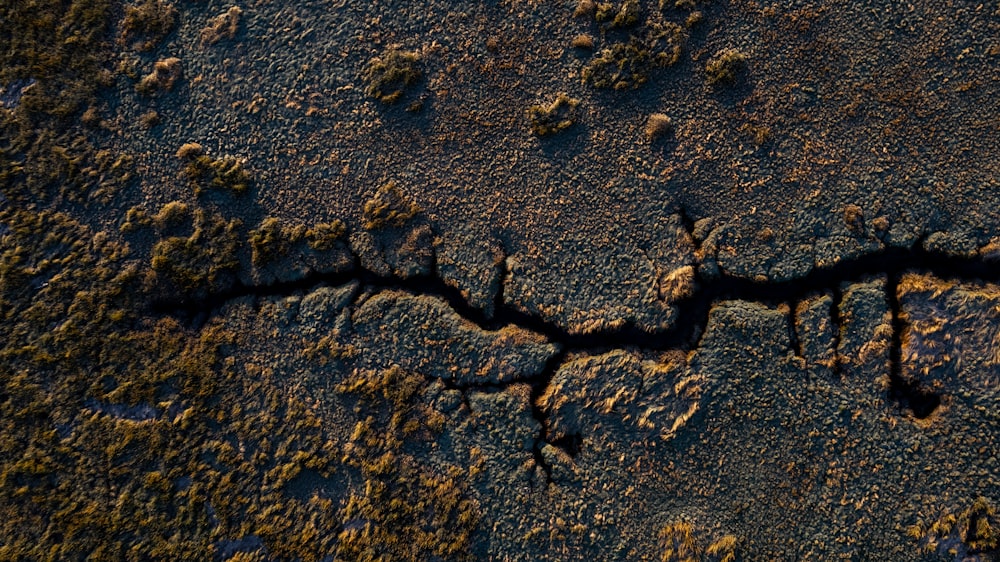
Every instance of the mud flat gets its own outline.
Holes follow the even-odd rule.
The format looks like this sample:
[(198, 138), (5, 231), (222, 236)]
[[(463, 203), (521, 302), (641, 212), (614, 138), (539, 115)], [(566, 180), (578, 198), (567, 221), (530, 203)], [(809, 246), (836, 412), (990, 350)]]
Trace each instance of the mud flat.
[(677, 0), (424, 2), (109, 0), (12, 1), (0, 9), (0, 507), (0, 559), (9, 560), (994, 560), (1000, 555), (997, 387), (1000, 376), (1000, 199), (997, 144), (1000, 14), (994, 6), (951, 2), (814, 4)]

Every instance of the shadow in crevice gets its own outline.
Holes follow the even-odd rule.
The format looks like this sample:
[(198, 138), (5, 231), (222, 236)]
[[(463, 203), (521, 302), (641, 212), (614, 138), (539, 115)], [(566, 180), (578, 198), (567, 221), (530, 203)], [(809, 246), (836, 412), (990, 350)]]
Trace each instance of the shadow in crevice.
[(924, 387), (919, 381), (909, 380), (903, 377), (902, 340), (906, 325), (902, 315), (898, 294), (898, 285), (902, 273), (890, 278), (886, 291), (889, 302), (892, 321), (892, 344), (890, 348), (890, 367), (888, 395), (898, 406), (900, 410), (909, 410), (916, 419), (926, 419), (935, 412), (942, 402), (942, 396)]

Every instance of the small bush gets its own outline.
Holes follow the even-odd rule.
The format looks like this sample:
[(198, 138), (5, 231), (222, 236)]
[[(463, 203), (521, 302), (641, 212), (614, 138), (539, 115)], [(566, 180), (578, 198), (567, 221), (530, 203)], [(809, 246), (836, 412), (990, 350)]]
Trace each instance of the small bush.
[(550, 105), (532, 105), (527, 112), (533, 134), (540, 136), (547, 136), (561, 131), (573, 125), (577, 117), (576, 109), (579, 104), (578, 100), (571, 98), (565, 94), (559, 94), (555, 100)]
[(118, 43), (140, 51), (149, 51), (154, 49), (158, 43), (172, 31), (176, 23), (177, 11), (173, 5), (162, 0), (144, 0), (135, 5), (126, 6)]
[(380, 57), (373, 58), (362, 73), (362, 78), (366, 84), (365, 90), (367, 94), (386, 104), (392, 104), (400, 100), (403, 96), (406, 88), (416, 83), (421, 78), (421, 72), (418, 66), (420, 58), (417, 53), (404, 51), (394, 48), (390, 48)]
[(594, 39), (591, 35), (587, 34), (579, 34), (572, 40), (571, 45), (575, 48), (581, 49), (585, 49), (589, 50), (594, 48)]
[(209, 25), (201, 31), (201, 45), (206, 46), (213, 45), (224, 39), (232, 40), (238, 32), (242, 11), (238, 6), (232, 6), (224, 13), (219, 15), (212, 19)]
[(747, 67), (746, 56), (737, 50), (729, 49), (718, 53), (706, 63), (706, 81), (708, 85), (716, 87), (729, 86), (735, 84), (740, 76)]
[(402, 227), (423, 210), (393, 181), (389, 181), (378, 189), (372, 198), (365, 203), (363, 208), (362, 223), (363, 228), (367, 230), (374, 230), (389, 227)]
[(154, 68), (153, 72), (144, 77), (136, 86), (136, 91), (143, 95), (152, 95), (158, 93), (172, 91), (182, 75), (181, 60), (175, 57), (172, 57), (158, 61), (154, 64)]
[(672, 131), (673, 127), (672, 121), (667, 115), (660, 113), (655, 113), (650, 115), (645, 126), (644, 131), (647, 140), (652, 141), (667, 135)]

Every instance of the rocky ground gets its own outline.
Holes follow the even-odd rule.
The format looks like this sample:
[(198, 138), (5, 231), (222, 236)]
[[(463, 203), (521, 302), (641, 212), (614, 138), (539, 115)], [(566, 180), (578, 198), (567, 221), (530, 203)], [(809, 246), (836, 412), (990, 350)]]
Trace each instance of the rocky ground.
[(125, 0), (43, 0), (0, 7), (0, 514), (0, 560), (997, 560), (1000, 554), (997, 388), (1000, 358), (1000, 193), (996, 188), (1000, 8), (965, 2), (762, 2), (707, 0), (397, 2)]

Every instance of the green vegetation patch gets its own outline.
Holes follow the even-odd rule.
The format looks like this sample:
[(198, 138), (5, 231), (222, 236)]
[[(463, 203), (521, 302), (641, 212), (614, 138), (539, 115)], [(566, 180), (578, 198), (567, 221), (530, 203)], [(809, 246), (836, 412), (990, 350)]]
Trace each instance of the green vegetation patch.
[(141, 0), (137, 3), (125, 6), (125, 14), (120, 26), (119, 44), (140, 51), (151, 51), (173, 30), (176, 23), (178, 13), (176, 8), (169, 2), (162, 0)]
[(579, 100), (560, 93), (553, 102), (547, 105), (533, 105), (528, 108), (527, 113), (532, 132), (537, 136), (548, 136), (564, 130), (572, 126), (578, 118), (577, 108), (579, 104)]
[(375, 230), (387, 227), (402, 227), (415, 217), (422, 212), (422, 208), (394, 181), (389, 181), (381, 186), (369, 200), (364, 204), (362, 218), (362, 227), (367, 230)]
[(422, 74), (419, 67), (420, 57), (418, 53), (410, 51), (403, 51), (396, 48), (389, 48), (381, 56), (371, 59), (362, 74), (366, 94), (386, 104), (393, 104), (402, 98), (406, 89), (420, 80)]
[(338, 391), (358, 398), (357, 414), (358, 420), (342, 461), (360, 470), (365, 482), (349, 497), (339, 516), (345, 523), (339, 538), (337, 559), (364, 561), (391, 560), (426, 560), (442, 558), (458, 560), (471, 560), (470, 539), (479, 519), (479, 507), (464, 485), (465, 471), (456, 466), (430, 467), (403, 450), (404, 441), (427, 440), (443, 428), (445, 419), (441, 413), (424, 404), (422, 396), (428, 385), (423, 376), (393, 366), (383, 371), (356, 371), (338, 386)]
[(649, 80), (651, 75), (656, 69), (670, 67), (679, 62), (686, 36), (682, 27), (672, 23), (660, 23), (654, 22), (646, 25), (642, 36), (631, 36), (627, 42), (618, 42), (607, 48), (601, 50), (582, 70), (582, 78), (583, 82), (597, 88), (612, 88), (618, 90), (638, 88)]
[(161, 239), (153, 247), (151, 266), (158, 282), (166, 282), (169, 287), (187, 296), (197, 295), (202, 296), (227, 288), (232, 282), (239, 265), (237, 253), (240, 243), (239, 230), (242, 222), (237, 219), (226, 221), (221, 216), (199, 209), (194, 214), (194, 230), (190, 237), (173, 236)]

